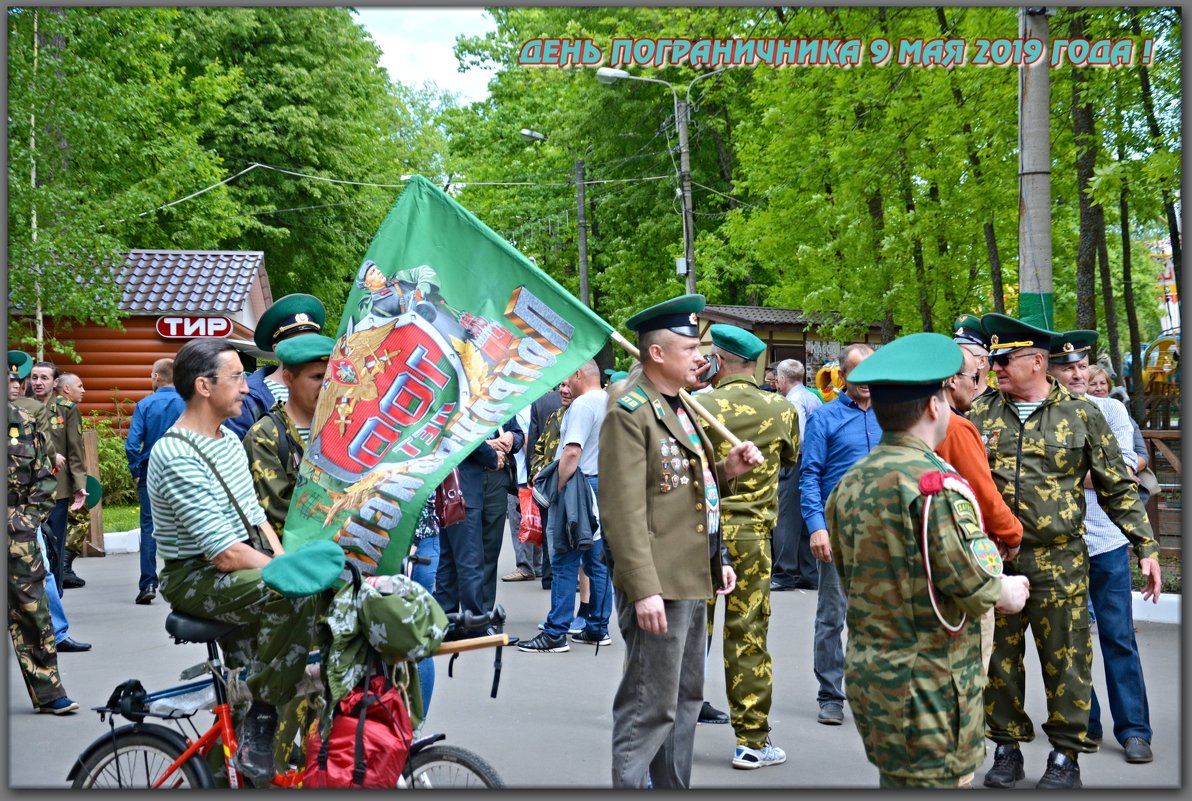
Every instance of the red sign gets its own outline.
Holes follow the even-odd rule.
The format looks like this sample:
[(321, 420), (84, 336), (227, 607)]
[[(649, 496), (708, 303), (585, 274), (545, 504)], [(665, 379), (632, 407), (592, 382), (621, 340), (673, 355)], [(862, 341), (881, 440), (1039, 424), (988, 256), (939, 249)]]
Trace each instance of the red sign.
[(215, 317), (195, 316), (165, 316), (157, 318), (156, 327), (158, 334), (164, 338), (175, 339), (186, 339), (200, 337), (225, 337), (233, 332), (233, 324), (227, 317), (219, 316)]

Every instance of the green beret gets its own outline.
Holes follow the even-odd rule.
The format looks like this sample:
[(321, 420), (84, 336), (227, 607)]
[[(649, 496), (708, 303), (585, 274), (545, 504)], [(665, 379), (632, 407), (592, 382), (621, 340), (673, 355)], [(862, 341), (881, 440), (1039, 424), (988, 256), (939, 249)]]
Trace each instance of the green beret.
[(989, 313), (981, 316), (981, 325), (989, 339), (990, 356), (996, 356), (1022, 348), (1040, 348), (1046, 350), (1050, 349), (1052, 338), (1059, 335), (1051, 331), (1034, 326), (1003, 314)]
[(749, 331), (736, 326), (725, 324), (713, 324), (710, 328), (712, 344), (718, 348), (738, 356), (748, 361), (755, 361), (765, 350), (766, 346), (764, 342)]
[(102, 498), (102, 488), (97, 477), (87, 474), (85, 483), (86, 495), (85, 507), (89, 510), (99, 504)]
[(1079, 361), (1085, 357), (1092, 357), (1092, 349), (1095, 345), (1099, 335), (1097, 331), (1091, 330), (1072, 330), (1053, 338), (1050, 350), (1050, 363), (1055, 364), (1065, 364)]
[(974, 345), (987, 352), (989, 348), (988, 338), (979, 318), (973, 315), (967, 314), (959, 318), (954, 327), (953, 341), (961, 345)]
[(685, 336), (699, 337), (696, 314), (704, 309), (706, 301), (702, 294), (685, 294), (662, 302), (641, 311), (629, 318), (626, 323), (628, 327), (636, 331), (638, 335), (654, 330), (666, 329)]
[(325, 323), (326, 313), (324, 306), (318, 299), (308, 294), (297, 293), (285, 296), (271, 305), (259, 319), (254, 335), (254, 343), (263, 351), (272, 352), (279, 341), (300, 332), (319, 333)]
[(302, 365), (310, 362), (328, 359), (334, 348), (335, 340), (320, 334), (301, 334), (279, 342), (276, 346), (275, 353), (278, 359), (282, 364), (291, 366)]
[(609, 376), (609, 384), (612, 384), (627, 378), (629, 374), (627, 371), (613, 371)]
[(342, 547), (331, 539), (320, 539), (309, 542), (297, 549), (273, 558), (261, 570), (262, 579), (266, 585), (286, 597), (302, 597), (316, 594), (333, 586), (343, 572), (345, 565), (345, 556)]
[(879, 348), (855, 367), (848, 376), (849, 384), (868, 385), (875, 402), (893, 402), (909, 400), (933, 394), (942, 387), (943, 382), (961, 370), (963, 355), (959, 345), (946, 336), (934, 333), (918, 333), (899, 338)]
[(23, 380), (28, 377), (31, 371), (33, 363), (32, 359), (28, 354), (21, 351), (13, 350), (8, 351), (8, 363), (10, 379)]

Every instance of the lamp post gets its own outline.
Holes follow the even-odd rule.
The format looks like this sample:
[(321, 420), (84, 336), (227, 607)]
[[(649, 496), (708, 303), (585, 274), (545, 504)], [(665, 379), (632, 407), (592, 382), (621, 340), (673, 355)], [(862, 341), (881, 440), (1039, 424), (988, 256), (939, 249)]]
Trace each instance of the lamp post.
[[(579, 291), (580, 299), (583, 305), (590, 307), (587, 244), (585, 165), (582, 155), (586, 154), (590, 147), (580, 154), (573, 148), (566, 146), (574, 159), (574, 172), (577, 195), (577, 214), (578, 236), (577, 245), (580, 286)], [(521, 136), (530, 141), (544, 142), (547, 138), (546, 134), (523, 127), (520, 131)]]
[(672, 91), (680, 149), (680, 183), (683, 201), (684, 245), (686, 272), (686, 292), (696, 293), (696, 281), (694, 239), (694, 215), (691, 184), (688, 126), (688, 115), (691, 99), (691, 88), (698, 80), (726, 71), (727, 67), (701, 74), (688, 83), (685, 94), (685, 100), (681, 101), (675, 86), (666, 80), (633, 75), (624, 70), (602, 67), (596, 71), (597, 80), (607, 85), (625, 79), (661, 84), (666, 86)]

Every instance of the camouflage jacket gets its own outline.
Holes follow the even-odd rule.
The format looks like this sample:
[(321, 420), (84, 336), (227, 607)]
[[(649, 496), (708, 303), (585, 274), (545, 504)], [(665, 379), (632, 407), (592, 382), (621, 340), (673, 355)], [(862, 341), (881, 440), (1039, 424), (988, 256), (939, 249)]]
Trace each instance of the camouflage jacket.
[(1139, 558), (1156, 557), (1159, 550), (1133, 481), (1128, 476), (1118, 443), (1100, 410), (1086, 399), (1076, 397), (1049, 376), (1051, 387), (1047, 397), (1022, 425), (1015, 404), (1004, 392), (991, 393), (977, 398), (968, 416), (981, 434), (994, 480), (1007, 504), (1024, 526), (1023, 547), (1062, 545), (1084, 534), (1085, 498), (1083, 483), (1086, 473), (1091, 473), (1093, 486), (1105, 512), (1131, 541)]
[[(768, 538), (776, 524), (778, 503), (777, 490), (779, 469), (797, 464), (799, 435), (797, 410), (782, 395), (761, 390), (752, 376), (734, 376), (721, 382), (714, 390), (700, 394), (697, 400), (740, 439), (753, 441), (765, 458), (765, 462), (734, 481), (735, 494), (722, 497), (722, 532), (725, 540)], [(724, 459), (733, 446), (701, 419), (702, 426), (716, 449), (718, 458)]]
[[(973, 503), (948, 486), (929, 496), (919, 485), (922, 475), (939, 472), (942, 463), (921, 439), (904, 432), (886, 432), (877, 446), (846, 472), (826, 502), (827, 527), (847, 600), (846, 690), (870, 761), (887, 774), (939, 779), (956, 778), (977, 768), (985, 758), (983, 692), (985, 684), (978, 617), (993, 606), (999, 598), (1001, 565), (994, 545), (982, 532)], [(932, 607), (933, 586), (941, 616), (952, 625), (970, 617), (955, 637), (945, 629)], [(921, 543), (924, 508), (930, 497), (926, 562)]]
[[(284, 403), (278, 402), (263, 416), (250, 427), (242, 442), (249, 461), (255, 492), (266, 514), (268, 520), (280, 539), (304, 452), (304, 446), (296, 426), (286, 413)], [(280, 430), (274, 416), (284, 424), (284, 431)]]
[(49, 435), (51, 429), (50, 412), (44, 404), (31, 397), (25, 396), (20, 396), (10, 402), (28, 412), (35, 418), (37, 430), (43, 434), (45, 449), (51, 463), (51, 472), (54, 472), (54, 465), (56, 452), (52, 440)]
[(561, 424), (563, 416), (568, 407), (561, 406), (548, 416), (543, 428), (535, 442), (533, 452), (530, 456), (528, 467), (529, 482), (532, 484), (534, 476), (555, 459), (555, 454), (561, 438)]
[(63, 454), (67, 459), (65, 469), (57, 473), (57, 489), (55, 495), (56, 500), (70, 499), (75, 492), (86, 488), (86, 473), (82, 432), (81, 414), (76, 404), (62, 396), (56, 396), (48, 405), (50, 424), (50, 436), (55, 452)]
[(56, 482), (52, 474), (53, 463), (47, 452), (47, 437), (38, 427), (34, 415), (14, 404), (8, 404), (8, 531), (11, 541), (30, 542), (35, 540), (38, 526), (43, 522), (53, 507)]

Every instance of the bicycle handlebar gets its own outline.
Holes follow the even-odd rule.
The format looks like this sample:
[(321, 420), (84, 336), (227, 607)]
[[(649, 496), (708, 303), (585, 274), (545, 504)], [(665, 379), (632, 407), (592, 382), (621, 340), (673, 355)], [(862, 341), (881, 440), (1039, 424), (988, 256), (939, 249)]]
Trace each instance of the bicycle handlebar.
[(502, 605), (498, 604), (491, 611), (480, 614), (476, 614), (466, 610), (447, 614), (449, 631), (467, 631), (481, 629), (491, 626), (502, 626), (507, 618)]

